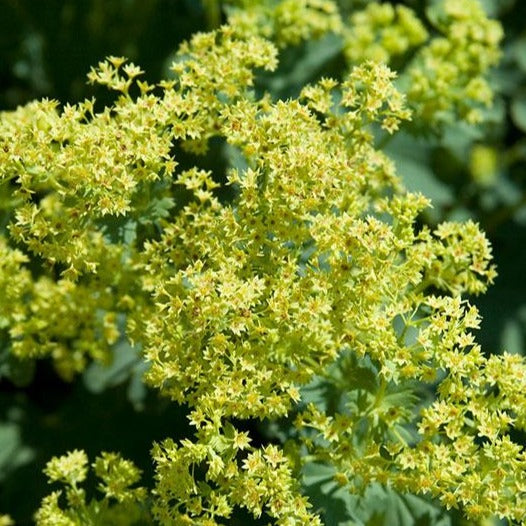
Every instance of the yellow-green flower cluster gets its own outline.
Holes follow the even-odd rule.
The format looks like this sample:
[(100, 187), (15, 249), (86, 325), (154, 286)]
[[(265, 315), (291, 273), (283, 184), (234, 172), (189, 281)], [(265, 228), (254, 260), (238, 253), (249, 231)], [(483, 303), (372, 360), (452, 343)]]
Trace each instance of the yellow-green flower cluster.
[[(342, 84), (338, 95), (339, 83), (333, 79), (324, 78), (314, 85), (308, 85), (303, 88), (300, 94), (300, 99), (306, 102), (308, 108), (317, 112), (319, 116), (328, 115), (327, 125), (334, 126), (338, 121), (340, 132), (347, 134), (352, 134), (353, 141), (362, 140), (366, 142), (372, 142), (371, 123), (380, 123), (381, 127), (391, 134), (397, 130), (401, 121), (411, 119), (411, 113), (405, 105), (405, 96), (394, 87), (392, 82), (397, 74), (383, 64), (368, 61), (358, 66), (354, 67)], [(335, 117), (332, 113), (337, 96), (341, 97), (340, 105), (348, 111)]]
[[(0, 116), (0, 183), (13, 194), (9, 231), (13, 240), (62, 273), (62, 279), (57, 280), (46, 269), (34, 282), (24, 265), (29, 258), (19, 250), (11, 250), (4, 238), (0, 239), (2, 273), (0, 278), (6, 290), (0, 309), (1, 326), (9, 330), (14, 354), (22, 358), (51, 356), (61, 375), (68, 379), (84, 369), (88, 358), (107, 361), (110, 347), (118, 339), (117, 314), (133, 311), (128, 321), (132, 338), (144, 302), (138, 287), (140, 279), (133, 267), (138, 231), (159, 220), (174, 203), (169, 183), (176, 164), (169, 153), (174, 140), (183, 140), (186, 147), (195, 150), (206, 146), (207, 139), (218, 132), (214, 127), (224, 97), (235, 99), (252, 81), (254, 67), (274, 68), (276, 50), (270, 43), (256, 37), (245, 40), (233, 40), (231, 30), (227, 29), (217, 34), (198, 35), (192, 40), (193, 59), (179, 60), (174, 66), (179, 81), (162, 83), (160, 97), (149, 93), (153, 87), (139, 84), (140, 95), (134, 99), (128, 93), (132, 85), (126, 81), (137, 76), (137, 68), (126, 66), (123, 59), (111, 57), (90, 72), (90, 79), (123, 93), (113, 105), (97, 113), (92, 100), (58, 110), (57, 102), (43, 100)], [(169, 203), (158, 211), (155, 206), (163, 204), (163, 199)], [(222, 40), (222, 46), (215, 47), (216, 40)], [(187, 52), (183, 46), (180, 57)]]
[[(484, 357), (470, 330), (478, 327), (480, 321), (476, 309), (456, 296), (428, 296), (419, 307), (429, 313), (413, 319), (401, 313), (390, 329), (398, 335), (392, 341), (389, 356), (376, 352), (378, 372), (384, 379), (369, 385), (355, 381), (358, 371), (367, 371), (366, 367), (346, 358), (332, 374), (331, 381), (347, 400), (346, 410), (329, 414), (312, 405), (297, 418), (296, 424), (304, 436), (303, 440), (315, 459), (334, 464), (338, 470), (338, 480), (344, 485), (368, 484), (372, 481), (388, 482), (401, 491), (419, 491), (439, 498), (447, 508), (460, 507), (472, 518), (480, 519), (492, 514), (522, 522), (525, 518), (524, 490), (526, 461), (522, 446), (511, 439), (510, 429), (525, 431), (526, 385), (526, 371), (523, 357), (515, 355)], [(416, 378), (436, 386), (437, 399), (421, 410), (419, 418), (412, 415), (411, 405), (416, 401), (404, 389), (403, 377)], [(376, 330), (365, 343), (368, 349), (374, 349), (380, 331)], [(407, 424), (412, 421), (417, 424), (418, 431), (408, 432)], [(363, 352), (363, 359), (371, 357), (371, 352)], [(381, 337), (384, 344), (389, 340), (387, 335)], [(365, 424), (369, 432), (362, 435)]]
[(0, 287), (3, 297), (0, 306), (0, 328), (5, 328), (10, 326), (14, 322), (24, 317), (23, 299), (31, 287), (32, 281), (30, 272), (22, 265), (28, 261), (28, 257), (21, 251), (10, 247), (5, 237), (0, 234)]
[[(270, 445), (258, 449), (251, 446), (247, 434), (238, 431), (228, 423), (222, 433), (217, 424), (210, 424), (199, 430), (197, 443), (184, 439), (179, 447), (170, 439), (154, 446), (153, 455), (156, 466), (155, 500), (152, 508), (154, 518), (161, 524), (172, 524), (210, 526), (224, 524), (224, 520), (230, 518), (235, 508), (244, 508), (255, 518), (265, 516), (274, 520), (274, 525), (289, 526), (299, 524), (311, 526), (322, 526), (319, 517), (309, 511), (310, 503), (300, 494), (298, 482), (292, 475), (290, 463), (278, 447)], [(201, 467), (202, 477), (198, 479), (195, 474), (197, 466)]]
[(437, 122), (450, 119), (450, 113), (470, 123), (477, 123), (482, 119), (481, 108), (492, 104), (493, 93), (486, 78), (489, 68), (498, 62), (500, 55), (499, 45), (503, 35), (502, 29), (498, 21), (490, 20), (477, 0), (443, 0), (429, 9), (432, 25), (442, 34), (431, 39), (427, 45), (421, 49), (408, 69), (409, 83), (407, 94), (408, 99), (424, 121)]
[(107, 363), (109, 356), (109, 348), (121, 336), (116, 324), (116, 313), (110, 310), (114, 305), (112, 290), (101, 291), (98, 287), (90, 288), (64, 280), (54, 281), (46, 277), (41, 277), (32, 287), (26, 298), (23, 307), (18, 307), (24, 312), (11, 325), (9, 333), (12, 339), (12, 353), (19, 358), (28, 359), (50, 356), (53, 360), (58, 371), (65, 379), (71, 379), (78, 373), (83, 371), (89, 358)]
[(485, 187), (492, 187), (496, 182), (499, 170), (499, 158), (497, 150), (490, 146), (479, 144), (477, 144), (472, 147), (470, 154), (469, 166), (472, 179), (479, 185)]
[(428, 6), (427, 13), (432, 27), (427, 30), (424, 24), (411, 9), (404, 6), (373, 2), (361, 10), (353, 13), (343, 31), (345, 56), (351, 66), (369, 60), (388, 64), (393, 62), (400, 71), (401, 81), (410, 107), (414, 110), (416, 124), (422, 127), (434, 127), (450, 121), (460, 119), (472, 124), (480, 122), (482, 118), (481, 110), (491, 105), (494, 93), (487, 80), (488, 70), (498, 62), (500, 55), (499, 45), (503, 35), (502, 29), (498, 21), (489, 19), (479, 0), (440, 0)]
[(469, 337), (461, 334), (457, 344), (464, 352), (453, 348), (441, 354), (438, 365), (448, 373), (438, 388), (439, 396), (433, 404), (423, 410), (419, 428), (422, 440), (415, 448), (401, 452), (395, 460), (402, 470), (409, 473), (412, 480), (424, 467), (434, 481), (428, 491), (434, 496), (438, 496), (447, 508), (461, 505), (472, 518), (482, 518), (486, 515), (493, 514), (520, 522), (525, 520), (524, 492), (526, 461), (522, 445), (511, 441), (509, 429), (524, 430), (526, 422), (524, 416), (526, 379), (523, 360), (520, 356), (505, 354), (485, 359), (476, 345), (469, 348)]
[[(353, 68), (342, 83), (326, 78), (303, 89), (300, 98), (274, 102), (253, 94), (254, 68), (275, 69), (277, 48), (260, 36), (239, 36), (243, 32), (228, 26), (200, 35), (183, 45), (172, 68), (175, 77), (153, 86), (137, 80), (140, 69), (112, 56), (90, 72), (90, 79), (118, 92), (112, 106), (97, 110), (95, 100), (60, 109), (53, 101), (42, 101), (0, 117), (0, 181), (13, 196), (9, 239), (0, 237), (0, 282), (13, 306), (0, 305), (1, 324), (11, 335), (13, 352), (21, 357), (51, 355), (66, 378), (81, 370), (87, 357), (104, 360), (125, 325), (128, 337), (140, 344), (149, 367), (145, 381), (176, 402), (187, 405), (196, 436), (176, 444), (169, 439), (153, 447), (156, 485), (150, 494), (131, 487), (139, 481), (139, 469), (116, 454), (103, 453), (93, 465), (103, 500), (88, 500), (83, 487), (89, 460), (78, 450), (48, 463), (46, 475), (68, 487), (45, 498), (37, 515), (37, 525), (95, 523), (221, 524), (239, 508), (283, 526), (321, 523), (300, 491), (291, 462), (277, 446), (252, 447), (249, 436), (229, 423), (233, 419), (273, 419), (297, 412), (297, 452), (303, 443), (313, 458), (336, 466), (338, 482), (351, 488), (378, 480), (405, 492), (428, 493), (476, 518), (491, 513), (524, 521), (524, 453), (510, 432), (526, 427), (525, 360), (507, 355), (485, 359), (471, 332), (479, 323), (478, 312), (461, 295), (482, 293), (495, 277), (489, 244), (475, 223), (442, 223), (433, 230), (419, 225), (417, 216), (430, 204), (424, 196), (405, 192), (396, 175), (393, 162), (373, 145), (375, 125), (392, 133), (411, 116), (402, 93), (394, 86), (395, 74), (384, 64), (367, 61)], [(218, 198), (219, 178), (198, 165), (177, 169), (178, 146), (194, 154), (204, 152), (211, 137), (224, 141), (237, 160), (226, 174), (233, 199)], [(470, 0), (455, 4), (445, 1), (445, 29), (461, 42), (489, 42), (496, 27), (487, 21), (478, 34), (471, 19), (485, 20)], [(331, 382), (340, 399), (331, 404), (306, 404), (305, 385)], [(306, 9), (332, 10), (332, 2), (278, 3)], [(439, 57), (457, 60), (457, 48)], [(493, 60), (480, 56), (478, 64), (488, 66)], [(426, 402), (426, 394), (435, 390), (435, 400)]]
[[(525, 520), (524, 493), (526, 459), (522, 445), (511, 440), (510, 429), (524, 431), (526, 424), (524, 416), (526, 377), (524, 358), (507, 354), (485, 358), (469, 330), (478, 327), (479, 321), (476, 310), (456, 297), (429, 296), (425, 303), (431, 314), (406, 324), (399, 337), (399, 349), (384, 366), (383, 380), (360, 381), (358, 376), (372, 373), (364, 365), (345, 357), (331, 374), (330, 381), (339, 390), (346, 401), (346, 410), (328, 413), (311, 404), (295, 421), (303, 436), (303, 441), (312, 454), (312, 458), (336, 465), (338, 483), (352, 487), (373, 481), (388, 482), (401, 491), (420, 492), (438, 497), (447, 508), (460, 507), (473, 519), (481, 519), (491, 514), (521, 522)], [(392, 372), (396, 371), (432, 384), (438, 377), (436, 400), (422, 409), (418, 419), (413, 414), (414, 396)], [(407, 427), (410, 421), (417, 422), (418, 433)]]
[(107, 216), (119, 216), (129, 212), (133, 197), (149, 183), (158, 179), (162, 174), (169, 175), (174, 168), (168, 158), (170, 142), (159, 130), (159, 123), (149, 109), (148, 98), (142, 98), (132, 105), (125, 104), (122, 97), (111, 111), (109, 107), (100, 113), (94, 113), (92, 100), (57, 111), (57, 103), (52, 101), (35, 102), (10, 114), (4, 114), (0, 121), (0, 138), (1, 180), (16, 184), (16, 196), (23, 199), (23, 203), (15, 211), (16, 221), (11, 224), (10, 230), (14, 239), (24, 243), (30, 251), (40, 255), (51, 263), (60, 263), (66, 266), (65, 276), (74, 279), (82, 273), (95, 271), (102, 260), (118, 256), (119, 248), (105, 241), (100, 222)]
[[(298, 100), (277, 103), (241, 101), (222, 110), (219, 123), (225, 138), (244, 153), (250, 166), (243, 172), (233, 169), (228, 178), (240, 194), (233, 206), (221, 206), (211, 191), (214, 185), (206, 173), (193, 170), (182, 174), (178, 181), (197, 197), (165, 228), (160, 240), (145, 245), (143, 274), (154, 295), (157, 309), (145, 323), (146, 357), (152, 365), (147, 375), (148, 381), (179, 402), (187, 401), (208, 416), (247, 417), (283, 416), (298, 397), (297, 385), (309, 380), (311, 375), (337, 356), (343, 339), (340, 309), (351, 299), (346, 297), (348, 273), (341, 270), (342, 265), (359, 273), (361, 240), (369, 243), (375, 254), (380, 249), (376, 240), (389, 234), (389, 226), (373, 218), (361, 219), (371, 204), (371, 195), (382, 193), (394, 176), (392, 165), (367, 143), (361, 128), (367, 120), (383, 118), (384, 97), (395, 96), (386, 67), (372, 64), (355, 69), (343, 87), (342, 105), (354, 108), (340, 117), (330, 112), (324, 125)], [(388, 118), (406, 118), (406, 109), (392, 105)], [(380, 263), (375, 256), (367, 255), (369, 265)], [(387, 239), (379, 243), (389, 251)]]
[(244, 37), (255, 34), (260, 35), (273, 41), (280, 47), (284, 47), (288, 45), (296, 45), (304, 41), (318, 38), (330, 32), (340, 33), (342, 29), (342, 23), (337, 4), (332, 0), (260, 0), (239, 0), (229, 2), (228, 15), (229, 24), (234, 27), (238, 35)]
[(366, 60), (389, 64), (393, 57), (407, 54), (410, 50), (423, 44), (428, 38), (428, 34), (424, 25), (416, 15), (412, 9), (402, 5), (394, 5), (390, 3), (382, 3), (372, 2), (364, 9), (353, 13), (343, 32), (345, 45), (344, 50), (346, 57), (350, 64), (358, 64)]
[(99, 282), (94, 281), (84, 284), (74, 283), (66, 279), (54, 280), (47, 276), (42, 276), (33, 281), (30, 271), (24, 265), (30, 259), (19, 250), (10, 248), (4, 238), (0, 236), (0, 285), (4, 295), (0, 308), (0, 327), (8, 331), (11, 342), (11, 353), (21, 359), (31, 359), (49, 356), (53, 359), (56, 369), (64, 378), (69, 380), (84, 369), (89, 358), (105, 362), (109, 359), (109, 348), (120, 336), (115, 311), (117, 307), (114, 295), (115, 290), (108, 287), (101, 287)]
[(82, 486), (88, 475), (88, 458), (84, 451), (75, 450), (61, 457), (55, 457), (49, 462), (44, 470), (50, 483), (59, 482), (65, 485), (65, 490), (55, 491), (43, 499), (42, 504), (35, 517), (37, 526), (77, 526), (81, 524), (102, 524), (110, 526), (124, 526), (134, 524), (153, 524), (145, 503), (146, 489), (141, 487), (132, 487), (140, 480), (141, 472), (132, 462), (115, 453), (103, 452), (91, 466), (99, 482), (97, 488), (104, 496), (100, 499), (88, 499), (86, 492)]

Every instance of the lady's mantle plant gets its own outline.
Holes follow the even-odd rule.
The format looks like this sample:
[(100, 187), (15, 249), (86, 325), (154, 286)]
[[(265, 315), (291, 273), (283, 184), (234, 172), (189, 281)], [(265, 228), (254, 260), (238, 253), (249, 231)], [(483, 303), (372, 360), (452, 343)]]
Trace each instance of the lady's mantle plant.
[[(155, 487), (137, 487), (141, 471), (115, 453), (102, 453), (90, 466), (98, 480), (99, 497), (89, 496), (83, 486), (90, 464), (84, 451), (76, 450), (49, 461), (45, 475), (65, 486), (46, 497), (36, 515), (38, 525), (115, 524), (226, 524), (238, 508), (279, 525), (322, 524), (320, 517), (301, 491), (301, 466), (312, 461), (333, 467), (335, 482), (357, 494), (376, 481), (402, 492), (429, 496), (477, 521), (493, 514), (520, 522), (526, 522), (526, 453), (512, 437), (526, 428), (526, 364), (520, 356), (505, 354), (486, 357), (473, 339), (480, 317), (464, 296), (484, 292), (495, 276), (489, 244), (474, 222), (440, 224), (435, 230), (422, 225), (417, 217), (430, 204), (424, 196), (405, 192), (388, 157), (375, 147), (375, 132), (393, 133), (412, 116), (405, 97), (393, 84), (395, 73), (384, 64), (369, 59), (352, 68), (343, 83), (328, 78), (304, 87), (299, 97), (277, 102), (253, 90), (255, 68), (276, 69), (278, 52), (274, 44), (240, 24), (197, 35), (180, 49), (172, 68), (174, 76), (154, 86), (140, 80), (141, 69), (113, 56), (90, 71), (89, 80), (118, 92), (114, 104), (100, 109), (94, 99), (62, 107), (48, 99), (0, 116), (0, 171), (8, 233), (0, 238), (1, 325), (16, 359), (50, 358), (63, 378), (72, 379), (91, 360), (108, 361), (124, 324), (126, 337), (141, 349), (148, 368), (144, 381), (174, 401), (188, 406), (195, 437), (176, 443), (170, 439), (154, 444)], [(251, 419), (270, 421), (293, 416), (285, 447), (254, 445), (240, 422)], [(226, 140), (232, 160), (226, 178), (199, 168), (199, 157), (211, 140)], [(415, 25), (413, 17), (400, 9), (397, 20)], [(422, 31), (407, 42), (413, 46), (426, 36)], [(325, 30), (331, 29), (333, 11), (328, 10)], [(437, 65), (423, 56), (424, 71)], [(196, 166), (178, 165), (191, 156)], [(431, 111), (425, 100), (415, 110)], [(452, 94), (453, 107), (462, 102)]]

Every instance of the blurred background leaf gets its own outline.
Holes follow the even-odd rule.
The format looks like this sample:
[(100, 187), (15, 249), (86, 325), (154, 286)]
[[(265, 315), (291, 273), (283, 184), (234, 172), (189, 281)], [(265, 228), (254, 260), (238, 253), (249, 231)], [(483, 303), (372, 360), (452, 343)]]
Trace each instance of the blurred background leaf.
[(410, 495), (401, 495), (376, 483), (370, 485), (360, 493), (341, 486), (333, 479), (335, 472), (333, 468), (324, 465), (311, 463), (306, 465), (303, 471), (304, 483), (308, 494), (315, 508), (319, 511), (327, 525), (336, 526), (449, 526), (454, 524), (452, 517), (439, 506), (423, 498)]

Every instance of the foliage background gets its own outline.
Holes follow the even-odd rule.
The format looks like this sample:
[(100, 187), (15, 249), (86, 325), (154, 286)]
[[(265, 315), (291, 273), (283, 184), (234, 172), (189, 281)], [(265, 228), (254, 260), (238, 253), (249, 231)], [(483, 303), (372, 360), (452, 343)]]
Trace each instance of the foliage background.
[[(503, 23), (505, 34), (503, 58), (490, 79), (498, 97), (485, 126), (476, 129), (454, 124), (447, 127), (443, 136), (418, 139), (402, 133), (385, 147), (396, 162), (408, 188), (421, 191), (433, 199), (434, 209), (425, 220), (433, 224), (445, 219), (473, 218), (481, 223), (492, 242), (499, 278), (486, 295), (474, 299), (484, 318), (479, 337), (483, 350), (524, 353), (526, 338), (526, 281), (523, 276), (526, 260), (526, 70), (526, 3), (516, 0), (484, 0), (485, 9)], [(149, 450), (152, 442), (170, 436), (176, 439), (189, 434), (185, 412), (147, 390), (139, 380), (143, 370), (139, 357), (132, 354), (124, 341), (116, 346), (114, 363), (108, 370), (96, 365), (89, 366), (79, 383), (65, 384), (45, 361), (34, 367), (9, 363), (0, 339), (0, 509), (10, 512), (19, 525), (31, 524), (31, 516), (48, 490), (42, 470), (48, 458), (81, 447), (93, 458), (100, 450), (121, 451), (124, 457), (131, 458), (144, 470), (147, 481), (152, 472)], [(94, 95), (104, 103), (105, 92), (87, 85), (84, 78), (90, 67), (108, 55), (125, 55), (146, 71), (146, 80), (154, 82), (166, 73), (170, 56), (181, 42), (196, 31), (206, 29), (217, 23), (213, 12), (196, 0), (50, 0), (42, 3), (31, 0), (0, 0), (0, 111), (12, 109), (35, 98), (50, 97), (69, 103)], [(259, 79), (259, 89), (269, 90), (275, 99), (296, 95), (301, 86), (326, 74), (339, 78), (345, 69), (341, 38), (330, 36), (283, 50), (277, 74)], [(327, 497), (322, 489), (323, 471), (311, 473), (310, 492), (320, 502)], [(333, 494), (332, 517), (326, 517), (327, 524), (336, 524), (348, 503)], [(227, 153), (217, 144), (203, 164), (212, 166)], [(345, 14), (365, 5), (367, 1), (341, 0), (339, 5)], [(409, 0), (404, 3), (423, 13), (425, 1)], [(6, 367), (18, 367), (15, 381), (5, 379)], [(0, 231), (7, 223), (0, 194)], [(477, 168), (477, 155), (486, 155), (482, 170)], [(268, 440), (268, 430), (259, 429), (260, 441)], [(408, 524), (409, 519), (400, 511), (399, 524)], [(382, 517), (370, 517), (370, 524), (382, 524)], [(411, 501), (403, 504), (411, 511)]]

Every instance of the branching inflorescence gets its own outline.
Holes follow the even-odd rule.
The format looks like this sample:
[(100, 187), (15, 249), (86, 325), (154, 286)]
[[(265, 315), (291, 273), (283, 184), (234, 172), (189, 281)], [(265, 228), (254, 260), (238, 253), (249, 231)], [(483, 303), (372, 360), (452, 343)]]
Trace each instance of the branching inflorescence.
[[(237, 507), (281, 525), (322, 524), (301, 490), (297, 471), (304, 461), (333, 465), (337, 482), (353, 493), (376, 481), (401, 491), (429, 495), (477, 520), (492, 514), (518, 521), (525, 521), (526, 456), (509, 432), (526, 427), (526, 364), (521, 357), (505, 354), (486, 357), (472, 336), (481, 319), (465, 295), (483, 293), (496, 276), (488, 241), (475, 223), (443, 223), (434, 229), (420, 224), (418, 215), (431, 204), (424, 196), (405, 191), (389, 158), (375, 146), (375, 129), (391, 134), (412, 117), (435, 123), (449, 110), (476, 121), (471, 105), (491, 99), (481, 76), (496, 61), (500, 29), (472, 1), (444, 3), (435, 21), (445, 36), (429, 39), (424, 26), (409, 9), (374, 4), (354, 15), (345, 32), (351, 68), (343, 83), (326, 77), (304, 88), (298, 98), (281, 101), (255, 96), (253, 70), (276, 68), (278, 48), (251, 27), (282, 45), (342, 27), (333, 2), (280, 2), (280, 18), (262, 2), (232, 12), (237, 24), (198, 35), (182, 47), (172, 68), (174, 77), (155, 86), (140, 80), (140, 69), (120, 58), (111, 57), (90, 72), (88, 79), (118, 92), (114, 104), (101, 110), (93, 99), (65, 108), (45, 99), (0, 117), (0, 181), (9, 190), (8, 233), (0, 238), (1, 327), (9, 335), (12, 354), (23, 360), (49, 356), (62, 376), (70, 380), (91, 360), (108, 361), (112, 345), (124, 336), (141, 348), (149, 367), (144, 381), (175, 402), (188, 405), (195, 438), (155, 444), (152, 453), (156, 468), (154, 489), (138, 488), (140, 470), (115, 453), (102, 453), (92, 465), (103, 497), (91, 500), (82, 488), (89, 466), (85, 453), (77, 450), (49, 462), (46, 476), (67, 486), (45, 498), (37, 515), (38, 525), (111, 524), (224, 524)], [(236, 423), (248, 419), (270, 420), (295, 416), (287, 455), (276, 445), (256, 447)], [(225, 141), (234, 159), (225, 180), (199, 167), (198, 160), (212, 138)], [(415, 46), (423, 46), (407, 69), (412, 84), (406, 95), (394, 84), (396, 73), (383, 63)], [(308, 402), (307, 390), (326, 385), (336, 394), (332, 404)], [(179, 168), (177, 150), (196, 156), (196, 166)], [(304, 25), (286, 24), (282, 14), (295, 9)], [(317, 10), (311, 27), (302, 10)], [(449, 85), (445, 75), (452, 75), (459, 84)], [(40, 267), (30, 267), (31, 258), (38, 258)], [(220, 197), (226, 186), (233, 198)]]

